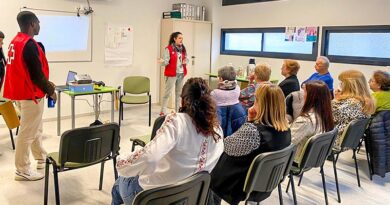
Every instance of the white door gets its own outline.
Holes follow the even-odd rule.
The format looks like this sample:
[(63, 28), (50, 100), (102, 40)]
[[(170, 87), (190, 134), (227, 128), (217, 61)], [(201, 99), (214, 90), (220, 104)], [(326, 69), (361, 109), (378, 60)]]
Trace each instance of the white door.
[(211, 52), (211, 23), (207, 22), (197, 22), (193, 24), (195, 28), (194, 31), (194, 54), (192, 57), (192, 64), (194, 68), (194, 72), (192, 76), (201, 77), (205, 79), (209, 79), (207, 75), (204, 74), (209, 73), (210, 73), (210, 64), (211, 58), (210, 60)]

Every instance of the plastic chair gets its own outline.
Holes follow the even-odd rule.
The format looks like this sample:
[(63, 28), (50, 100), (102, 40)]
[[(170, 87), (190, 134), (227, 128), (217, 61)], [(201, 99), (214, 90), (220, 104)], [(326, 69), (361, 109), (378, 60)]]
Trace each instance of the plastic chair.
[(61, 137), (59, 152), (49, 153), (46, 160), (45, 179), (44, 200), (44, 204), (48, 205), (49, 167), (50, 163), (53, 167), (56, 205), (60, 205), (60, 201), (58, 177), (58, 173), (86, 167), (100, 163), (101, 163), (100, 179), (99, 184), (99, 190), (102, 189), (104, 166), (105, 161), (113, 159), (115, 178), (117, 180), (116, 162), (116, 158), (118, 154), (119, 148), (120, 132), (118, 124), (113, 123), (75, 129), (64, 132)]
[[(283, 203), (281, 192), (281, 188), (280, 184), (282, 181), (288, 167), (291, 166), (295, 148), (295, 145), (292, 144), (287, 147), (281, 150), (259, 154), (253, 161), (248, 171), (245, 182), (244, 187), (244, 191), (246, 194), (246, 204), (249, 198), (252, 201), (257, 199), (251, 197), (253, 192), (272, 192), (278, 186), (280, 204), (284, 204)], [(257, 201), (259, 205), (260, 201)]]
[(151, 189), (143, 191), (137, 194), (133, 202), (133, 205), (182, 205), (186, 204), (191, 205), (205, 205), (206, 201), (211, 178), (208, 172), (204, 171), (203, 172), (199, 172), (175, 184)]
[(151, 135), (147, 135), (136, 138), (130, 138), (130, 140), (132, 143), (132, 147), (131, 151), (133, 151), (135, 150), (135, 146), (141, 146), (143, 147), (150, 141), (155, 137), (157, 131), (161, 126), (165, 120), (166, 115), (162, 116), (160, 116), (157, 118), (156, 119), (153, 126), (152, 133)]
[(20, 123), (18, 115), (12, 102), (10, 101), (3, 101), (1, 105), (0, 103), (0, 115), (2, 115), (7, 126), (9, 130), (10, 136), (11, 141), (13, 150), (15, 150), (15, 146), (12, 129), (16, 128), (18, 129), (20, 125)]
[(296, 196), (293, 175), (300, 176), (305, 172), (313, 168), (320, 167), (320, 172), (322, 176), (322, 181), (324, 192), (325, 201), (327, 205), (328, 205), (327, 191), (326, 188), (325, 177), (323, 169), (323, 166), (327, 156), (331, 154), (332, 147), (337, 135), (337, 129), (311, 137), (306, 143), (303, 149), (302, 159), (295, 163), (298, 163), (293, 165), (290, 171), (289, 177), (289, 181), (286, 192), (288, 192), (289, 186), (291, 184), (294, 200), (294, 204), (297, 204), (296, 200)]
[[(119, 127), (121, 124), (121, 120), (123, 120), (123, 104), (145, 104), (149, 102), (149, 126), (151, 126), (151, 105), (150, 84), (150, 80), (148, 77), (138, 76), (131, 76), (125, 78), (123, 84), (123, 95), (120, 96), (120, 101), (119, 99), (120, 104), (119, 109)], [(146, 95), (138, 95), (140, 94), (148, 94)]]
[(338, 201), (340, 204), (341, 200), (339, 190), (336, 164), (338, 160), (339, 155), (343, 152), (348, 150), (351, 149), (353, 150), (353, 158), (355, 163), (355, 167), (357, 178), (359, 188), (360, 186), (360, 179), (358, 170), (358, 166), (356, 156), (356, 151), (359, 145), (360, 141), (363, 137), (367, 126), (369, 122), (369, 121), (368, 117), (367, 119), (362, 119), (354, 120), (351, 122), (349, 124), (344, 130), (341, 137), (341, 143), (340, 147), (336, 147), (332, 148), (332, 152), (333, 158), (332, 158), (335, 177), (338, 196)]

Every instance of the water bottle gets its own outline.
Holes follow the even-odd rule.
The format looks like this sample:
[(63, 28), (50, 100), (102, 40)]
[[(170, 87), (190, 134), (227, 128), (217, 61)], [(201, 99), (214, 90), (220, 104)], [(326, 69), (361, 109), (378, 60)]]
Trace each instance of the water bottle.
[(249, 61), (249, 63), (247, 67), (247, 76), (250, 76), (254, 71), (256, 66), (255, 64), (255, 60), (254, 58), (250, 58)]
[(48, 99), (48, 108), (54, 108), (55, 107), (55, 103), (54, 99), (49, 96)]

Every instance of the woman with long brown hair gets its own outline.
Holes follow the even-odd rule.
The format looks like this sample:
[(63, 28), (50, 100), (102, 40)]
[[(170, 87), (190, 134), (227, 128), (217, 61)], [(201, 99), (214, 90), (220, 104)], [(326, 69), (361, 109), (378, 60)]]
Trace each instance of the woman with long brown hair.
[(179, 113), (168, 114), (162, 126), (157, 132), (156, 137), (144, 147), (118, 160), (117, 169), (120, 177), (116, 181), (112, 190), (112, 205), (123, 204), (131, 205), (136, 194), (140, 191), (157, 187), (175, 183), (192, 175), (200, 171), (206, 171), (211, 172), (223, 151), (222, 131), (218, 121), (215, 105), (210, 95), (210, 90), (205, 80), (198, 78), (191, 78), (185, 84), (182, 91), (182, 106)]
[[(254, 105), (248, 111), (248, 121), (236, 132), (232, 135), (224, 139), (224, 152), (211, 174), (211, 182), (210, 187), (213, 192), (210, 195), (209, 204), (217, 205), (221, 203), (221, 198), (230, 204), (235, 205), (246, 198), (243, 192), (243, 188), (247, 172), (253, 159), (260, 153), (280, 150), (290, 145), (291, 141), (291, 137), (286, 117), (285, 104), (285, 98), (283, 93), (279, 86), (270, 84), (263, 84), (256, 90)], [(264, 193), (259, 193), (254, 197), (259, 201), (268, 197), (272, 193), (266, 192)]]
[(341, 73), (338, 77), (340, 84), (340, 89), (335, 90), (335, 98), (332, 102), (332, 108), (334, 117), (335, 125), (338, 130), (338, 136), (336, 139), (336, 146), (339, 146), (341, 142), (340, 137), (347, 126), (352, 120), (357, 119), (369, 118), (373, 114), (375, 110), (375, 106), (374, 101), (372, 97), (369, 92), (368, 85), (365, 76), (360, 71), (354, 70), (349, 70)]
[(186, 66), (188, 62), (187, 54), (186, 49), (183, 43), (183, 34), (180, 32), (175, 32), (170, 35), (168, 44), (163, 53), (163, 58), (161, 58), (157, 61), (163, 66), (165, 66), (164, 74), (165, 78), (165, 89), (164, 94), (162, 100), (162, 104), (161, 108), (160, 115), (161, 116), (166, 114), (167, 105), (169, 96), (170, 96), (174, 86), (175, 86), (175, 111), (178, 111), (179, 105), (180, 92), (182, 91), (183, 84), (183, 80), (187, 73), (187, 68)]
[(297, 150), (295, 160), (295, 162), (299, 163), (301, 156), (302, 149), (308, 139), (314, 135), (333, 130), (334, 126), (333, 116), (332, 112), (331, 103), (331, 94), (326, 84), (322, 81), (309, 81), (303, 86), (304, 90), (304, 104), (301, 111), (300, 115), (293, 122), (290, 127), (291, 131), (292, 141), (293, 144), (297, 145)]

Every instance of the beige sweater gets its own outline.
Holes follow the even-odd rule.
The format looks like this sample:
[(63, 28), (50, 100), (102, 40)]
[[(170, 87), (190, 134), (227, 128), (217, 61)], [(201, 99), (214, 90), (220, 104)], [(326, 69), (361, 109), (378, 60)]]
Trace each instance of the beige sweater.
[(297, 163), (297, 161), (300, 157), (303, 148), (308, 139), (313, 136), (322, 133), (320, 129), (316, 129), (317, 122), (315, 116), (316, 115), (312, 112), (308, 114), (310, 118), (300, 116), (296, 118), (290, 126), (292, 141), (292, 143), (296, 145), (297, 147), (297, 151), (295, 156), (295, 160)]

